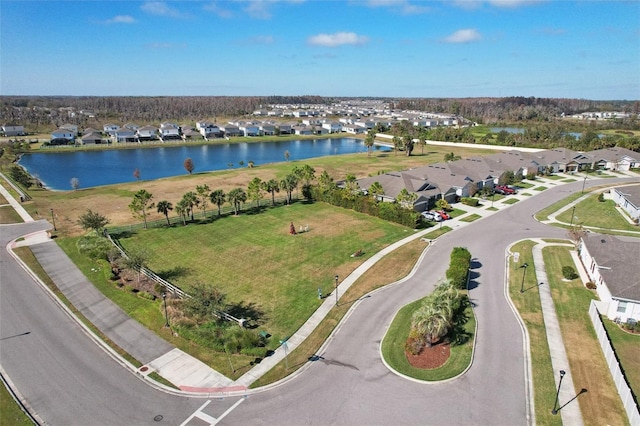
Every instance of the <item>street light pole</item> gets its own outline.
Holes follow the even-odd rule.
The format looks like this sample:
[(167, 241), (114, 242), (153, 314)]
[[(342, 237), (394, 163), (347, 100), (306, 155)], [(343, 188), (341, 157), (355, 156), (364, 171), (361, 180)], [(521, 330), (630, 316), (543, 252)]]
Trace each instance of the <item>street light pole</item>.
[(523, 274), (522, 279), (520, 293), (524, 293), (524, 284), (525, 276), (528, 265), (529, 264), (525, 263), (520, 267), (525, 269), (523, 269)]
[(555, 400), (554, 405), (554, 407), (551, 412), (554, 416), (557, 414), (559, 410), (558, 405), (559, 394), (563, 378), (566, 373), (564, 370), (560, 370), (560, 378), (557, 391)]
[(334, 278), (335, 280), (335, 289), (336, 307), (338, 304), (338, 284), (339, 276), (337, 275), (336, 274)]
[(572, 208), (572, 214), (570, 226), (571, 228), (573, 225), (574, 218), (575, 212), (575, 208), (576, 208), (575, 204)]
[(163, 300), (164, 304), (165, 318), (165, 327), (168, 328), (170, 327), (168, 319), (167, 307), (166, 300), (166, 292), (163, 292), (162, 295)]
[(54, 231), (58, 231), (57, 230), (55, 222), (54, 210), (51, 208), (50, 210), (53, 224), (54, 230)]
[(582, 188), (582, 193), (584, 193), (586, 182), (588, 175), (587, 171), (585, 169), (585, 175)]

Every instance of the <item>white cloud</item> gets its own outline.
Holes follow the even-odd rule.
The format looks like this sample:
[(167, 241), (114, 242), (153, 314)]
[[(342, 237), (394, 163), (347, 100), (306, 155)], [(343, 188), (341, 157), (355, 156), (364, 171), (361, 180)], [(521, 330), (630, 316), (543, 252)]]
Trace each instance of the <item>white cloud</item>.
[(544, 1), (545, 0), (489, 0), (488, 3), (493, 6), (503, 8), (516, 8), (522, 6), (527, 6)]
[(237, 44), (244, 45), (266, 45), (271, 44), (275, 41), (274, 40), (273, 36), (267, 35), (260, 35), (256, 36), (241, 40), (237, 41)]
[(319, 34), (308, 38), (307, 42), (311, 45), (329, 47), (335, 47), (343, 45), (362, 45), (368, 43), (369, 38), (352, 32), (339, 32), (332, 34)]
[(222, 8), (219, 6), (220, 2), (218, 1), (211, 1), (211, 2), (204, 5), (203, 8), (205, 11), (214, 13), (220, 17), (223, 18), (230, 18), (233, 16), (233, 12), (227, 9)]
[(367, 0), (365, 4), (369, 7), (375, 8), (384, 7), (391, 9), (396, 12), (406, 15), (422, 14), (430, 11), (429, 7), (421, 5), (420, 6), (410, 2), (407, 0)]
[(246, 2), (247, 6), (243, 10), (251, 17), (257, 19), (268, 19), (272, 18), (271, 7), (279, 3), (299, 4), (304, 2), (306, 0), (236, 0), (239, 1)]
[(136, 21), (132, 16), (128, 15), (118, 15), (105, 21), (106, 24), (131, 24), (136, 23)]
[(169, 6), (164, 2), (160, 1), (151, 1), (142, 3), (141, 10), (149, 14), (174, 18), (184, 18), (188, 16), (176, 9)]
[(466, 43), (480, 40), (482, 37), (478, 31), (474, 29), (461, 29), (444, 38), (443, 41), (447, 43)]

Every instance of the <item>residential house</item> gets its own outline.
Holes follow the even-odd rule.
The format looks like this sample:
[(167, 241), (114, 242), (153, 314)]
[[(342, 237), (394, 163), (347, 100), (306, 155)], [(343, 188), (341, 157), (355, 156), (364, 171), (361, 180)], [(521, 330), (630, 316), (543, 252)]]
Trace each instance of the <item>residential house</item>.
[(310, 126), (305, 125), (301, 124), (297, 124), (299, 125), (294, 125), (292, 129), (296, 135), (313, 135), (314, 129)]
[(136, 131), (140, 128), (140, 126), (134, 123), (127, 123), (123, 125), (123, 128), (127, 128)]
[(202, 136), (207, 140), (215, 138), (219, 138), (223, 136), (223, 131), (216, 125), (212, 123), (208, 122), (200, 122), (197, 125), (199, 124), (199, 131)]
[(326, 122), (322, 123), (322, 127), (328, 130), (329, 133), (338, 133), (342, 132), (342, 123), (333, 121), (329, 122)]
[[(491, 169), (498, 171), (512, 171), (516, 175), (520, 175), (524, 177), (530, 174), (535, 175), (545, 170), (545, 163), (536, 154), (518, 151), (516, 150), (512, 150), (489, 155), (484, 158), (484, 160)], [(501, 181), (495, 183), (506, 183)]]
[(611, 191), (611, 199), (624, 210), (628, 213), (632, 220), (640, 221), (640, 185), (629, 186), (614, 188)]
[(112, 136), (114, 135), (115, 131), (117, 131), (120, 127), (119, 125), (108, 123), (103, 126), (103, 131), (108, 134)]
[(578, 249), (580, 259), (586, 270), (590, 280), (596, 285), (596, 290), (601, 302), (598, 310), (612, 320), (618, 319), (622, 322), (627, 322), (630, 318), (640, 322), (640, 273), (638, 269), (638, 259), (640, 259), (640, 245), (637, 240), (592, 233), (587, 235), (581, 239)]
[(182, 138), (185, 140), (198, 139), (202, 138), (202, 135), (197, 131), (191, 127), (186, 126), (182, 126)]
[(251, 122), (244, 122), (246, 123), (242, 123), (238, 126), (240, 131), (242, 135), (246, 137), (250, 137), (259, 136), (260, 134), (260, 129), (258, 125)]
[(159, 129), (159, 136), (162, 141), (173, 140), (177, 140), (182, 138), (180, 132), (180, 130), (177, 124), (165, 122), (161, 124)]
[(135, 130), (123, 127), (115, 131), (112, 137), (115, 143), (120, 143), (139, 142)]
[(238, 126), (229, 123), (221, 126), (220, 127), (225, 137), (235, 137), (243, 135)]
[(66, 129), (57, 129), (51, 133), (51, 138), (50, 145), (65, 145), (75, 141), (75, 135), (70, 131)]
[(263, 123), (259, 124), (259, 130), (261, 135), (267, 136), (271, 136), (276, 134), (276, 127), (274, 124), (268, 123)]
[(12, 124), (6, 124), (2, 126), (2, 133), (3, 135), (8, 137), (15, 136), (23, 136), (26, 134), (22, 125)]
[(99, 132), (91, 132), (87, 133), (85, 132), (81, 138), (81, 144), (84, 145), (90, 145), (101, 144), (103, 143), (102, 136)]
[(593, 162), (592, 158), (582, 153), (565, 148), (555, 148), (549, 150), (541, 151), (537, 156), (542, 163), (549, 167), (552, 173), (574, 173), (576, 172), (592, 166)]
[(363, 134), (367, 132), (367, 129), (364, 127), (358, 126), (354, 124), (345, 124), (344, 126), (343, 124), (343, 129), (346, 133), (353, 134)]
[(73, 132), (74, 136), (78, 136), (78, 127), (77, 125), (66, 123), (68, 124), (64, 124), (59, 127), (61, 129), (65, 129), (70, 131)]
[(144, 127), (140, 127), (137, 131), (138, 140), (141, 141), (157, 140), (157, 131), (155, 127), (151, 126), (142, 126)]
[(610, 170), (622, 170), (627, 171), (633, 168), (640, 168), (640, 153), (624, 148), (616, 147), (612, 147), (591, 151), (587, 153), (594, 161), (593, 168), (597, 170), (607, 169)]
[(278, 131), (280, 135), (287, 134), (294, 134), (293, 125), (289, 123), (279, 123), (277, 126)]
[(441, 192), (437, 185), (422, 177), (414, 175), (411, 170), (400, 172), (391, 172), (358, 180), (358, 186), (366, 194), (373, 183), (378, 182), (383, 188), (384, 194), (379, 196), (378, 199), (385, 202), (394, 202), (404, 188), (410, 193), (415, 193), (417, 197), (413, 207), (415, 211), (425, 211), (431, 209), (435, 204), (436, 200), (441, 197)]

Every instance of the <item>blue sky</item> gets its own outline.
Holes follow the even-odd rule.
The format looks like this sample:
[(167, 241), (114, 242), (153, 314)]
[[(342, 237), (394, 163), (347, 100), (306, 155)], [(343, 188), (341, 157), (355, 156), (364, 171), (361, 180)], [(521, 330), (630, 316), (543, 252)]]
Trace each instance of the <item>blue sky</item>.
[(598, 99), (640, 99), (640, 1), (473, 0), (423, 1), (403, 0), (322, 0), (94, 1), (1, 0), (0, 5), (0, 95), (105, 95), (118, 96), (195, 95), (296, 95), (406, 97), (482, 97), (523, 96)]

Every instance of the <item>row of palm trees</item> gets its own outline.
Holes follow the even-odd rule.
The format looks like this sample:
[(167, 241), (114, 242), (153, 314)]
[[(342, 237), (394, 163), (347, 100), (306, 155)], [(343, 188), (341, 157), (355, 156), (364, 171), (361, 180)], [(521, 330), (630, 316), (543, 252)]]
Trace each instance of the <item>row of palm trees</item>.
[(456, 317), (463, 305), (465, 296), (448, 281), (445, 281), (437, 286), (432, 294), (425, 298), (421, 306), (414, 313), (412, 317), (411, 329), (406, 346), (407, 350), (415, 354), (419, 353), (425, 346), (431, 346), (437, 343), (453, 329)]
[[(185, 226), (188, 219), (194, 221), (194, 213), (196, 209), (202, 210), (203, 216), (206, 216), (207, 208), (212, 205), (217, 206), (218, 217), (222, 212), (222, 206), (228, 203), (233, 207), (235, 216), (239, 214), (241, 206), (249, 200), (254, 201), (258, 208), (267, 193), (271, 195), (271, 205), (276, 206), (275, 194), (281, 191), (286, 192), (286, 203), (291, 204), (294, 191), (301, 185), (308, 188), (315, 179), (315, 169), (307, 164), (301, 167), (297, 166), (281, 180), (274, 179), (264, 180), (258, 177), (253, 178), (249, 183), (246, 189), (241, 187), (235, 188), (226, 193), (221, 189), (212, 189), (206, 184), (196, 186), (195, 191), (190, 191), (184, 194), (180, 200), (175, 204), (167, 200), (160, 201), (156, 204), (152, 203), (153, 195), (143, 189), (136, 193), (130, 207), (135, 217), (143, 218), (145, 229), (147, 225), (146, 217), (151, 209), (156, 208), (158, 213), (164, 214), (168, 225), (170, 225), (169, 213), (175, 210)], [(325, 171), (319, 179), (332, 181)]]

